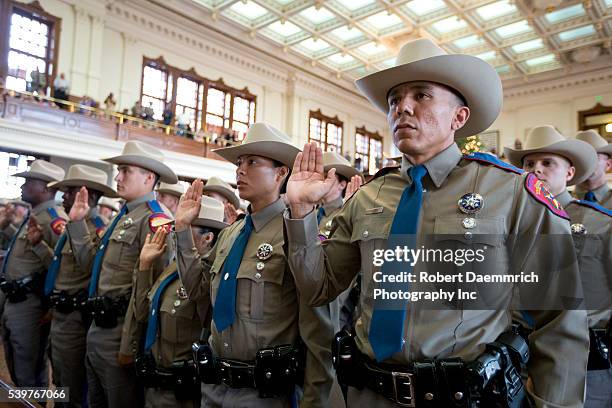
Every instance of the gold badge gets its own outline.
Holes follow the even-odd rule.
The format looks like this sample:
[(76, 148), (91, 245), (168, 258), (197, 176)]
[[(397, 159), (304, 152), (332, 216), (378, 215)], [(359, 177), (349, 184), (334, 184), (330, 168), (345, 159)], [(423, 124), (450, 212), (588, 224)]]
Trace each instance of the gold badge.
[(584, 235), (588, 232), (587, 231), (584, 225), (580, 223), (575, 223), (570, 226), (572, 234), (579, 235)]
[(267, 243), (262, 243), (257, 249), (257, 256), (259, 260), (263, 261), (269, 259), (272, 255), (273, 251), (273, 247), (271, 244)]

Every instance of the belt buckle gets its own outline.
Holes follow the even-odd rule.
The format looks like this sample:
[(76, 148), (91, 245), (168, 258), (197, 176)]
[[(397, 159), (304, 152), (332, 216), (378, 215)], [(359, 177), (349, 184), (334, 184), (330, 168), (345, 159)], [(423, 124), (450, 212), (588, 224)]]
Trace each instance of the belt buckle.
[[(415, 407), (415, 397), (413, 379), (414, 375), (412, 373), (398, 372), (395, 371), (391, 372), (393, 383), (393, 390), (394, 394), (395, 402), (404, 407)], [(400, 400), (399, 394), (403, 391), (409, 391), (409, 396), (402, 396)]]

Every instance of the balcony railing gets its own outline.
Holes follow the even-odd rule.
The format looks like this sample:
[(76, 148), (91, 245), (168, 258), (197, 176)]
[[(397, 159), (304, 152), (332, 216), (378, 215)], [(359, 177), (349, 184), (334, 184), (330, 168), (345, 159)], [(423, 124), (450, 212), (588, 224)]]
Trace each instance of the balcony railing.
[[(79, 133), (85, 138), (89, 136), (94, 136), (118, 141), (139, 140), (150, 144), (162, 149), (221, 161), (223, 159), (211, 151), (214, 149), (225, 146), (227, 142), (223, 139), (223, 145), (218, 145), (211, 142), (211, 135), (191, 132), (185, 129), (163, 124), (155, 121), (150, 121), (116, 112), (109, 112), (105, 110), (73, 102), (25, 92), (17, 92), (0, 88), (0, 117), (6, 120), (17, 122), (53, 131), (70, 131)], [(193, 136), (191, 139), (180, 134)]]

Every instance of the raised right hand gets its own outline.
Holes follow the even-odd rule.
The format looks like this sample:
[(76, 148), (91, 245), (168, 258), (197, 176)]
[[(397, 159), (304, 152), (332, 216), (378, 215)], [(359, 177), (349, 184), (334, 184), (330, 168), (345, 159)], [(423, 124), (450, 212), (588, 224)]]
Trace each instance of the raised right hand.
[(199, 215), (202, 197), (203, 187), (204, 185), (201, 179), (196, 179), (183, 195), (181, 197), (175, 215), (175, 230), (178, 232), (189, 228), (191, 224)]
[(15, 207), (13, 204), (9, 204), (0, 211), (0, 229), (3, 229), (13, 222), (14, 222), (16, 213), (15, 212)]
[(313, 142), (305, 145), (303, 151), (297, 154), (291, 175), (288, 181), (287, 188), (286, 199), (290, 206), (292, 218), (302, 218), (313, 209), (316, 204), (320, 203), (323, 198), (331, 189), (337, 181), (335, 174), (335, 169), (330, 169), (326, 178), (324, 172), (322, 154), (322, 149)]
[(84, 219), (89, 214), (90, 208), (88, 202), (88, 193), (87, 189), (83, 186), (77, 193), (75, 197), (74, 202), (71, 208), (69, 213), (69, 217), (71, 221), (80, 221)]

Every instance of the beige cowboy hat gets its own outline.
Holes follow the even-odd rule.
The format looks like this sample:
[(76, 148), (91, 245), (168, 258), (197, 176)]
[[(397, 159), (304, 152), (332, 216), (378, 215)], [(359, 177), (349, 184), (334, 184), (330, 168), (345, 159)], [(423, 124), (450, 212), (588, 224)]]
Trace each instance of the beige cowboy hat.
[(593, 147), (587, 143), (580, 140), (571, 139), (567, 139), (552, 126), (546, 125), (536, 127), (531, 130), (523, 144), (524, 148), (520, 150), (516, 150), (509, 147), (504, 147), (504, 153), (511, 164), (521, 168), (523, 167), (523, 160), (525, 156), (535, 153), (553, 153), (564, 157), (570, 161), (575, 168), (575, 173), (572, 179), (568, 181), (568, 185), (578, 184), (585, 180), (591, 175), (595, 168), (596, 164), (596, 153)]
[(173, 195), (180, 198), (181, 195), (184, 194), (185, 190), (185, 186), (180, 182), (175, 183), (173, 184), (162, 182), (161, 181), (156, 191), (160, 193), (168, 194)]
[(194, 225), (218, 229), (222, 229), (228, 226), (229, 224), (224, 222), (224, 204), (218, 200), (204, 195), (202, 198), (199, 215), (191, 224)]
[(119, 212), (120, 210), (120, 203), (116, 200), (106, 197), (101, 197), (99, 201), (98, 200), (98, 205), (101, 206), (107, 207), (114, 211)]
[(606, 154), (612, 158), (612, 144), (607, 142), (601, 135), (594, 130), (590, 129), (589, 130), (578, 132), (575, 137), (577, 140), (581, 140), (591, 145), (595, 149), (597, 153)]
[(240, 208), (240, 201), (234, 190), (231, 185), (225, 182), (216, 176), (211, 176), (208, 180), (206, 184), (203, 188), (203, 193), (210, 192), (215, 192), (220, 194), (229, 200), (233, 205), (236, 209)]
[(501, 110), (503, 99), (502, 83), (495, 69), (483, 60), (473, 56), (458, 54), (449, 54), (429, 39), (417, 39), (404, 44), (400, 50), (394, 66), (366, 76), (356, 81), (356, 85), (363, 94), (380, 110), (387, 114), (389, 108), (387, 98), (391, 89), (400, 84), (417, 81), (433, 82), (445, 85), (460, 93), (465, 100), (471, 112), (470, 117), (463, 127), (455, 133), (455, 138), (461, 138), (477, 134), (488, 128), (498, 116)]
[(291, 169), (293, 166), (295, 158), (300, 149), (292, 144), (290, 138), (285, 134), (272, 126), (262, 122), (258, 122), (253, 124), (249, 129), (241, 145), (216, 149), (212, 151), (229, 161), (235, 164), (239, 156), (246, 155), (256, 155), (261, 156), (278, 161)]
[(30, 209), (31, 208), (31, 204), (19, 199), (12, 199), (8, 201), (7, 204), (10, 204), (14, 206), (17, 205)]
[(172, 184), (178, 182), (178, 178), (174, 172), (164, 163), (164, 155), (160, 150), (146, 143), (138, 141), (128, 141), (124, 146), (121, 155), (102, 160), (119, 165), (124, 164), (137, 166), (153, 172), (159, 176), (161, 181)]
[(323, 152), (323, 159), (324, 171), (327, 172), (332, 168), (336, 168), (336, 173), (344, 177), (350, 181), (353, 176), (358, 175), (363, 179), (364, 179), (363, 175), (357, 169), (352, 166), (348, 160), (336, 152)]
[(60, 167), (44, 160), (39, 159), (32, 162), (28, 171), (17, 173), (12, 176), (16, 177), (20, 177), (36, 179), (49, 182), (59, 181), (63, 179), (66, 172)]
[(105, 196), (114, 198), (118, 196), (115, 190), (107, 184), (108, 176), (105, 171), (89, 166), (81, 164), (71, 165), (63, 180), (48, 183), (48, 188), (55, 188), (65, 192), (68, 187), (78, 187), (83, 186), (100, 192)]

